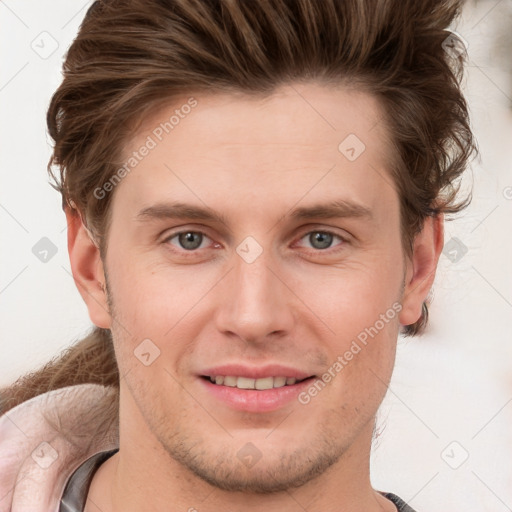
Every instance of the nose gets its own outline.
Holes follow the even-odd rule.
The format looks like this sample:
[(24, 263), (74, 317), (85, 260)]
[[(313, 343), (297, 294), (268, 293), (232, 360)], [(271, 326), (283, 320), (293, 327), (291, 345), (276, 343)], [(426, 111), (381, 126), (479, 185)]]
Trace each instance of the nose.
[(284, 337), (291, 332), (294, 323), (293, 308), (294, 295), (281, 272), (275, 260), (264, 251), (255, 261), (249, 263), (237, 254), (234, 255), (234, 267), (222, 282), (217, 303), (216, 318), (217, 329), (224, 334), (232, 337), (236, 336), (249, 343), (261, 343), (275, 337)]

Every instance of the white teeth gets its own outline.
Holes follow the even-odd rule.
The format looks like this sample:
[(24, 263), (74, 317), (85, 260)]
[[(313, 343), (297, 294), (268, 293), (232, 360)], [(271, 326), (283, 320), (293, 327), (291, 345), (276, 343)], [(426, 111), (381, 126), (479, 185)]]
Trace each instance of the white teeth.
[(255, 379), (248, 378), (242, 377), (238, 377), (237, 383), (237, 387), (241, 389), (255, 389)]
[(236, 387), (237, 385), (237, 377), (231, 376), (225, 376), (224, 379), (224, 385), (227, 386), (232, 387)]
[(228, 376), (210, 376), (210, 381), (218, 385), (222, 385), (232, 387), (237, 387), (240, 389), (248, 389), (265, 390), (282, 387), (286, 385), (292, 385), (297, 382), (297, 378), (289, 377), (289, 378), (280, 376), (276, 377), (268, 377), (257, 379), (244, 377)]
[(266, 377), (268, 378), (264, 378), (256, 379), (255, 384), (255, 389), (261, 390), (272, 389), (274, 386), (274, 378), (272, 377)]
[(275, 388), (282, 387), (286, 385), (286, 377), (274, 377), (273, 387)]

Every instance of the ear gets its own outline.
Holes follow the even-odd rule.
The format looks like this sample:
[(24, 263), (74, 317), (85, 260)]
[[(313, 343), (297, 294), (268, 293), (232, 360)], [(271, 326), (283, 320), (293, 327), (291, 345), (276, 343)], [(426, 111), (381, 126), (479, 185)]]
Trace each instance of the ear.
[(91, 321), (98, 327), (109, 329), (111, 325), (111, 318), (108, 307), (105, 284), (105, 277), (99, 249), (85, 227), (77, 210), (66, 207), (65, 211), (68, 227), (68, 249), (73, 277), (79, 291), (87, 307)]
[(413, 254), (406, 264), (406, 276), (404, 292), (399, 320), (402, 325), (411, 325), (420, 319), (422, 312), (422, 306), (433, 284), (439, 257), (444, 245), (444, 218), (442, 214), (435, 217), (427, 217), (420, 233), (416, 235), (413, 246)]

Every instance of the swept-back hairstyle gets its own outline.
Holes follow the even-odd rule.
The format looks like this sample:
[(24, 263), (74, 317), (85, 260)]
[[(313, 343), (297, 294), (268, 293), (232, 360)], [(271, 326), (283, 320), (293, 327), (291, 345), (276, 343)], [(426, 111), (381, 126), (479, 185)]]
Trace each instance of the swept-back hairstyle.
[[(460, 211), (470, 200), (457, 198), (459, 178), (475, 148), (466, 103), (461, 90), (465, 51), (456, 37), (446, 30), (460, 12), (461, 1), (451, 0), (105, 0), (93, 2), (65, 59), (62, 83), (53, 96), (47, 115), (48, 130), (56, 145), (48, 167), (56, 189), (62, 193), (63, 206), (80, 215), (98, 242), (103, 258), (106, 254), (111, 194), (101, 197), (94, 191), (102, 188), (122, 165), (123, 148), (145, 116), (179, 95), (201, 92), (232, 92), (259, 95), (270, 95), (279, 85), (299, 81), (311, 81), (357, 88), (377, 97), (384, 110), (386, 123), (395, 151), (391, 173), (400, 198), (401, 224), (404, 254), (411, 254), (412, 244), (426, 217)], [(7, 392), (7, 407), (54, 388), (87, 382), (119, 386), (119, 378), (110, 331), (96, 328), (89, 335), (35, 373), (18, 380)], [(428, 309), (424, 303), (421, 320), (403, 329), (406, 336), (420, 333), (427, 322)]]

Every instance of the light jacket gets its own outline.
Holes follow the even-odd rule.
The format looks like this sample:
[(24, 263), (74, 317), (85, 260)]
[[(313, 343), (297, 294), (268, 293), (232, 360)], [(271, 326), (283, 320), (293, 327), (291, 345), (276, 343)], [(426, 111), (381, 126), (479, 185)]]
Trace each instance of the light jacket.
[(119, 448), (119, 435), (118, 422), (100, 425), (97, 418), (117, 400), (114, 388), (93, 384), (82, 384), (59, 389), (38, 396), (15, 407), (0, 417), (0, 512), (58, 512), (60, 501), (65, 486), (73, 471), (90, 457), (99, 452)]

